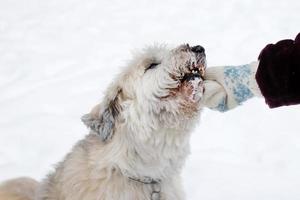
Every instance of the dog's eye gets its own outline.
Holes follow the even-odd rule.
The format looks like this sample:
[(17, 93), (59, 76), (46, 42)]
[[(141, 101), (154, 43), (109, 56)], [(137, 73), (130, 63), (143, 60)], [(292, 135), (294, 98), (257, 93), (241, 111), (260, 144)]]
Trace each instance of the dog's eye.
[(155, 68), (156, 66), (160, 64), (161, 63), (151, 63), (146, 69), (145, 71), (147, 71), (147, 70)]

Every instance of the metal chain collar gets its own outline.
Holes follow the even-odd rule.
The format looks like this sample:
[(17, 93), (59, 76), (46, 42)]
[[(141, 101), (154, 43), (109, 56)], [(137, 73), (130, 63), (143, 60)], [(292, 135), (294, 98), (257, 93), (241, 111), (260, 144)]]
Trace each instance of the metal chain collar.
[(150, 177), (144, 177), (140, 178), (128, 176), (128, 180), (129, 179), (133, 181), (139, 182), (139, 183), (151, 185), (152, 192), (151, 193), (151, 200), (160, 200), (161, 198), (161, 180), (159, 179), (154, 179)]

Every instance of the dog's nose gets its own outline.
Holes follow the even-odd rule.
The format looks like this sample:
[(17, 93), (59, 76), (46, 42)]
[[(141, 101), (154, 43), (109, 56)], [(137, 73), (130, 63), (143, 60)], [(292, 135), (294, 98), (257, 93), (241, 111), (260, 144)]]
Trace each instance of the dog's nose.
[(191, 49), (192, 52), (197, 53), (205, 53), (205, 51), (204, 47), (203, 47), (199, 45), (195, 46), (194, 45)]

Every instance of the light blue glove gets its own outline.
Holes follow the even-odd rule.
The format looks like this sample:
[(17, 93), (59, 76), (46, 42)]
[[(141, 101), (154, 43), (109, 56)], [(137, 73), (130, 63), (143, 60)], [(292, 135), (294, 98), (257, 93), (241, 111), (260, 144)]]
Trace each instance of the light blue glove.
[(207, 68), (206, 70), (204, 79), (205, 79), (204, 85), (205, 89), (203, 101), (204, 105), (209, 108), (215, 110), (222, 112), (225, 112), (238, 106), (249, 99), (255, 96), (261, 96), (261, 94), (255, 79), (255, 74), (258, 66), (258, 62), (254, 62), (245, 65), (237, 66), (224, 66)]

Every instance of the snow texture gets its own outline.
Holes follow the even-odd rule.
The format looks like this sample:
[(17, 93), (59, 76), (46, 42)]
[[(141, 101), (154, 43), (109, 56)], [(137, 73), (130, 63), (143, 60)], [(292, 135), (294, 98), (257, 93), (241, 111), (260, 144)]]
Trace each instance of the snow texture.
[[(33, 0), (0, 0), (0, 181), (13, 177), (28, 176), (41, 180), (70, 149), (75, 142), (89, 132), (80, 120), (81, 116), (100, 100), (107, 85), (131, 56), (131, 50), (143, 48), (147, 44), (166, 43), (175, 45), (188, 42), (192, 45), (200, 44), (206, 48), (208, 65), (236, 65), (248, 63), (256, 59), (260, 51), (266, 44), (286, 38), (294, 38), (300, 30), (300, 0), (231, 0), (225, 1), (215, 0), (187, 1), (179, 0), (152, 1), (140, 0), (107, 1), (101, 0), (53, 0), (49, 1)], [(193, 134), (191, 142), (193, 149), (183, 173), (187, 200), (300, 200), (300, 122), (300, 106), (284, 107), (272, 110), (268, 108), (262, 99), (253, 99), (232, 111), (221, 113), (205, 110), (200, 124)]]

